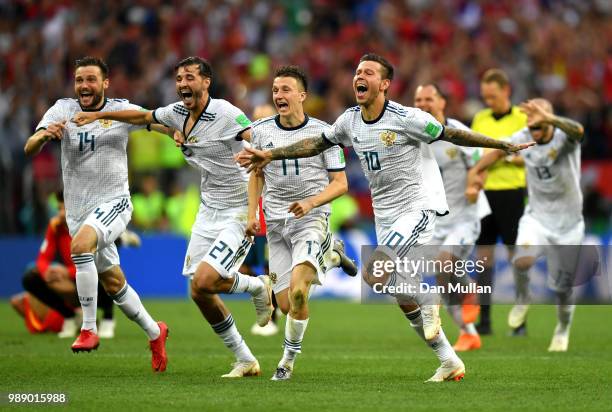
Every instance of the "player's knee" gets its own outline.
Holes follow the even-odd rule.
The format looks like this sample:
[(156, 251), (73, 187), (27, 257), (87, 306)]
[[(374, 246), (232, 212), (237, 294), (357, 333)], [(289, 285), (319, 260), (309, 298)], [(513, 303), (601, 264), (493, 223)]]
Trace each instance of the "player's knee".
[(514, 260), (513, 265), (515, 269), (522, 271), (528, 270), (533, 266), (534, 260), (532, 257), (519, 257)]
[(100, 281), (104, 289), (108, 295), (112, 297), (118, 293), (123, 288), (124, 284), (123, 279), (117, 277), (111, 276), (104, 277), (100, 276)]
[(197, 272), (194, 276), (191, 283), (192, 298), (197, 297), (203, 294), (214, 293), (214, 283), (211, 276), (205, 272)]
[(95, 244), (90, 244), (92, 243), (76, 238), (71, 241), (71, 255), (78, 255), (88, 253), (94, 253), (96, 248)]
[(296, 288), (291, 288), (289, 294), (290, 298), (290, 302), (293, 309), (299, 309), (303, 308), (306, 304), (307, 298), (307, 288), (301, 287), (294, 287)]

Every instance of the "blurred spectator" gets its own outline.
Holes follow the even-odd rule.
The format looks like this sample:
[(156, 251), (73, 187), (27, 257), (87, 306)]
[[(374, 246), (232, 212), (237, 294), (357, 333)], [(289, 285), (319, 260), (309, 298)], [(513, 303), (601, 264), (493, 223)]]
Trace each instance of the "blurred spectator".
[(165, 229), (164, 207), (165, 203), (165, 196), (158, 188), (158, 182), (157, 177), (151, 174), (146, 174), (140, 183), (140, 191), (132, 195), (133, 211), (132, 218), (132, 222), (137, 229), (145, 231), (153, 231)]
[[(355, 104), (350, 85), (356, 60), (367, 50), (387, 56), (398, 70), (389, 98), (402, 102), (410, 102), (416, 85), (433, 80), (450, 93), (448, 115), (466, 122), (481, 106), (478, 96), (480, 75), (490, 67), (500, 67), (510, 74), (516, 102), (537, 95), (549, 99), (559, 112), (584, 123), (588, 137), (582, 152), (585, 158), (608, 159), (612, 153), (611, 103), (612, 99), (612, 28), (610, 24), (611, 2), (598, 0), (450, 0), (426, 1), (369, 0), (360, 2), (235, 0), (216, 1), (120, 0), (111, 2), (81, 1), (34, 2), (25, 0), (0, 2), (0, 177), (3, 183), (0, 189), (0, 231), (40, 230), (45, 222), (16, 224), (18, 211), (26, 204), (32, 209), (37, 203), (35, 198), (57, 188), (33, 191), (35, 172), (38, 177), (41, 168), (25, 161), (22, 146), (45, 110), (58, 97), (72, 94), (71, 68), (75, 58), (88, 54), (108, 59), (113, 73), (108, 96), (124, 97), (144, 107), (164, 106), (177, 99), (171, 71), (178, 58), (197, 54), (212, 61), (214, 72), (211, 95), (229, 100), (245, 111), (269, 101), (272, 67), (289, 63), (304, 66), (312, 83), (307, 110), (310, 115), (332, 122), (347, 107)], [(43, 165), (41, 169), (59, 181), (57, 161)], [(174, 175), (160, 176), (163, 191), (168, 191)], [(367, 187), (355, 183), (356, 197), (367, 196)], [(50, 152), (58, 159), (57, 145)], [(179, 151), (162, 150), (165, 156)], [(28, 214), (30, 220), (38, 215), (37, 211)], [(139, 156), (132, 149), (130, 156)]]

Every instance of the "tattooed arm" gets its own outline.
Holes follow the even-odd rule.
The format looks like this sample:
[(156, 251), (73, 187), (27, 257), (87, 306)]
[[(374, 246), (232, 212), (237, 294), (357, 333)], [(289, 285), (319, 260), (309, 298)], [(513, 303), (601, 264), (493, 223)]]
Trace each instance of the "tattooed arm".
[(470, 130), (465, 130), (448, 127), (445, 130), (443, 135), (440, 140), (444, 140), (460, 146), (479, 147), (499, 149), (509, 153), (517, 152), (533, 145), (535, 142), (516, 145), (504, 140), (496, 140)]
[(552, 112), (552, 106), (546, 101), (542, 99), (533, 99), (525, 102), (520, 105), (521, 110), (526, 114), (527, 114), (529, 127), (535, 127), (548, 124), (557, 127), (565, 132), (572, 141), (580, 142), (584, 135), (584, 129), (581, 124), (571, 119), (565, 117), (554, 115)]
[(273, 160), (302, 158), (316, 156), (334, 145), (322, 136), (307, 138), (290, 145), (270, 150), (263, 151), (252, 148), (246, 148), (236, 156), (237, 162), (243, 167), (248, 167), (248, 172), (256, 168), (260, 169)]

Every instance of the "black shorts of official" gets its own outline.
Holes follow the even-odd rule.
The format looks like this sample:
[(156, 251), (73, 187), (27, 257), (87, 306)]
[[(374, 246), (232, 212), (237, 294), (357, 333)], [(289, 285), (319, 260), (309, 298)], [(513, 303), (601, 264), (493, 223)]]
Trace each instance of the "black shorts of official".
[(504, 245), (514, 245), (517, 237), (519, 220), (523, 214), (525, 202), (525, 188), (505, 190), (486, 190), (485, 193), (492, 211), (492, 213), (481, 220), (481, 234), (477, 241), (477, 245), (495, 245), (500, 236)]

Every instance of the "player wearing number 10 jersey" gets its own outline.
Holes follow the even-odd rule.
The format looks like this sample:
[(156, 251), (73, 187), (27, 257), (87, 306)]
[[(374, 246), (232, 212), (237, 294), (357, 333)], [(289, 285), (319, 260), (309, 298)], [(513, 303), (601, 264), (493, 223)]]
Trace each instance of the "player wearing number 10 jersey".
[[(359, 158), (370, 187), (375, 215), (378, 243), (389, 246), (381, 248), (380, 253), (389, 257), (389, 249), (401, 256), (407, 253), (416, 246), (426, 244), (431, 238), (436, 215), (448, 212), (444, 193), (442, 179), (430, 148), (421, 146), (439, 139), (449, 140), (461, 145), (499, 148), (510, 151), (516, 151), (524, 148), (463, 130), (445, 128), (430, 115), (417, 109), (405, 107), (385, 99), (393, 74), (393, 68), (383, 57), (373, 54), (366, 54), (361, 59), (353, 79), (353, 89), (359, 106), (349, 109), (339, 117), (332, 127), (321, 135), (305, 139), (285, 147), (262, 151), (250, 148), (242, 152), (237, 158), (241, 165), (252, 168), (262, 168), (273, 160), (308, 157), (321, 153), (336, 144), (353, 147)], [(441, 330), (437, 305), (424, 303), (423, 296), (408, 294), (394, 295), (416, 331), (434, 351), (442, 363), (430, 381), (436, 382), (461, 379), (465, 371), (464, 365), (455, 353)], [(370, 285), (385, 283), (385, 287), (394, 285), (396, 272), (386, 273), (381, 277), (372, 276), (366, 269), (363, 276)]]
[[(123, 99), (109, 99), (104, 96), (109, 84), (108, 68), (102, 60), (90, 56), (76, 61), (74, 85), (77, 99), (60, 99), (46, 112), (36, 129), (36, 133), (26, 141), (25, 152), (30, 155), (38, 153), (49, 139), (61, 140), (62, 165), (67, 223), (72, 240), (71, 245), (71, 255), (76, 268), (76, 282), (79, 299), (83, 312), (83, 322), (80, 334), (72, 346), (73, 352), (90, 351), (99, 346), (96, 323), (98, 275), (106, 291), (128, 318), (136, 322), (148, 335), (153, 358), (152, 365), (154, 371), (165, 371), (167, 362), (165, 346), (168, 327), (162, 322), (155, 322), (145, 309), (136, 293), (127, 283), (119, 264), (119, 258), (114, 241), (124, 232), (131, 217), (132, 207), (128, 185), (126, 146), (129, 132), (134, 128), (124, 123), (109, 121), (99, 121), (84, 127), (78, 127), (68, 121), (77, 113), (84, 110), (93, 113), (108, 113), (123, 109), (143, 110)], [(166, 127), (156, 127), (158, 131), (168, 132)]]

